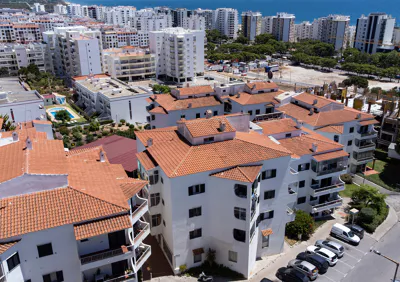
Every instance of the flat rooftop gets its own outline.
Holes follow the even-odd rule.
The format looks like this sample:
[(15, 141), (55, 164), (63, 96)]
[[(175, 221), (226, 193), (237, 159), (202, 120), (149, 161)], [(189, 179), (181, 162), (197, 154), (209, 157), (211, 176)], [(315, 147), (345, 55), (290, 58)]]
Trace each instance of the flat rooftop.
[(24, 87), (19, 83), (19, 79), (16, 77), (6, 77), (4, 78), (0, 78), (0, 92), (4, 92), (13, 91), (11, 92), (18, 91), (25, 91)]
[(35, 91), (27, 91), (19, 82), (18, 78), (12, 77), (6, 78), (0, 78), (0, 105), (2, 105), (19, 102), (34, 101), (41, 101), (42, 99), (39, 94)]

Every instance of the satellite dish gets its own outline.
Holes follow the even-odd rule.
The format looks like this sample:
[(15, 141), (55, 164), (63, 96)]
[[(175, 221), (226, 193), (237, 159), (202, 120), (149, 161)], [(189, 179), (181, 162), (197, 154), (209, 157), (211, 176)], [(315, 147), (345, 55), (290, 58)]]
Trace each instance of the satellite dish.
[(268, 74), (268, 78), (271, 79), (273, 78), (273, 74), (272, 71), (269, 71)]

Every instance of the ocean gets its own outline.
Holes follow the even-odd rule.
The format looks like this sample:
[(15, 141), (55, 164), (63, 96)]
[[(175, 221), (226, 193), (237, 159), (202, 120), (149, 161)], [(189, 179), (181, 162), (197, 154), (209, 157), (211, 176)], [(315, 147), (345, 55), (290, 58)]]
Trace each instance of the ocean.
[(391, 15), (400, 21), (400, 0), (306, 0), (201, 0), (203, 1), (188, 0), (184, 1), (180, 0), (117, 0), (113, 1), (107, 0), (70, 0), (70, 2), (88, 5), (102, 5), (106, 6), (127, 5), (134, 6), (138, 9), (159, 6), (167, 6), (173, 8), (181, 8), (194, 9), (198, 8), (209, 9), (215, 9), (221, 7), (226, 7), (235, 8), (240, 12), (249, 10), (261, 12), (263, 16), (274, 15), (278, 12), (284, 12), (296, 14), (296, 23), (304, 21), (311, 21), (315, 18), (326, 16), (330, 14), (341, 14), (350, 16), (351, 24), (355, 26), (357, 18), (364, 14), (366, 15), (372, 12), (384, 12)]

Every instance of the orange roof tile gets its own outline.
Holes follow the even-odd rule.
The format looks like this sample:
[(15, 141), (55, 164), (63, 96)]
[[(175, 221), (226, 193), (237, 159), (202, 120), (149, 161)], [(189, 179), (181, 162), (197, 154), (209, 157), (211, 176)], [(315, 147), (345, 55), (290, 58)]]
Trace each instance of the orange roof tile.
[(343, 134), (344, 130), (344, 125), (329, 125), (317, 129), (315, 130), (329, 133), (334, 133)]
[(177, 99), (170, 94), (157, 94), (150, 98), (157, 103), (168, 112), (178, 110), (184, 110), (190, 108), (200, 108), (213, 106), (217, 106), (223, 104), (214, 96), (210, 96), (193, 98), (183, 99)]
[(268, 236), (272, 234), (273, 234), (273, 230), (270, 228), (268, 229), (262, 230), (261, 232), (264, 237)]
[(239, 166), (232, 168), (216, 173), (209, 175), (211, 176), (233, 180), (243, 182), (253, 183), (257, 177), (262, 167), (262, 165), (257, 165), (253, 166)]
[(360, 125), (363, 126), (376, 124), (380, 124), (378, 123), (380, 122), (374, 119), (370, 120), (364, 121), (359, 122)]
[(148, 184), (148, 181), (141, 180), (137, 179), (128, 178), (119, 181), (120, 185), (121, 188), (127, 200), (131, 198), (135, 195)]
[(0, 243), (0, 255), (2, 254), (10, 248), (19, 242), (19, 240), (15, 240), (17, 241), (12, 241), (4, 243)]
[(339, 158), (344, 157), (348, 157), (349, 155), (348, 153), (342, 150), (338, 150), (340, 151), (336, 151), (323, 154), (314, 155), (313, 158), (318, 162), (319, 162), (327, 160)]
[(137, 139), (141, 141), (144, 146), (147, 146), (147, 141), (150, 137), (153, 139), (153, 143), (160, 142), (176, 140), (180, 140), (177, 134), (177, 127), (175, 126), (173, 127), (169, 127), (150, 130), (138, 131), (137, 130), (136, 135)]
[[(322, 96), (319, 96), (304, 92), (300, 94), (293, 97), (293, 99), (300, 101), (309, 105), (312, 105), (316, 107), (321, 108), (332, 103), (341, 104), (341, 103), (334, 100), (328, 99)], [(315, 105), (314, 102), (316, 99), (317, 103)]]
[(182, 88), (178, 88), (176, 89), (179, 93), (180, 96), (199, 95), (202, 94), (213, 93), (214, 92), (213, 88), (209, 85), (204, 85), (206, 86), (197, 86)]
[(80, 240), (100, 235), (130, 228), (132, 225), (129, 214), (124, 214), (126, 215), (122, 215), (108, 218), (77, 225), (74, 226), (74, 231), (76, 240)]
[(284, 118), (286, 119), (281, 119), (268, 121), (264, 121), (256, 124), (259, 126), (263, 129), (263, 133), (266, 135), (271, 135), (281, 133), (290, 132), (294, 131), (299, 130), (296, 126), (296, 122), (289, 118)]
[(4, 121), (1, 117), (0, 119), (0, 130), (2, 128), (3, 122)]
[[(83, 75), (85, 76), (76, 76), (71, 78), (75, 81), (82, 80), (89, 78), (89, 76), (87, 75)], [(95, 74), (97, 75), (93, 75), (92, 78), (110, 78), (110, 76), (106, 74)]]
[(154, 113), (161, 114), (168, 114), (168, 112), (163, 108), (159, 106), (157, 107), (156, 107), (150, 110), (149, 113), (153, 113), (154, 115)]
[[(184, 123), (190, 134), (194, 138), (198, 137), (221, 134), (229, 132), (235, 132), (236, 130), (225, 117), (221, 116), (221, 117), (206, 118), (190, 120), (181, 120), (176, 123)], [(225, 130), (221, 132), (220, 127), (221, 123), (225, 123)]]
[(53, 124), (49, 121), (47, 120), (33, 120), (32, 123), (35, 124), (51, 124), (49, 125)]
[(152, 160), (151, 156), (149, 155), (147, 151), (145, 151), (137, 154), (137, 158), (140, 163), (144, 168), (145, 170), (149, 170), (154, 168), (157, 167), (157, 163), (156, 162)]
[[(271, 82), (260, 81), (256, 82), (246, 83), (246, 85), (249, 89), (259, 91), (259, 90), (270, 89), (274, 89), (278, 88), (278, 86), (275, 82)], [(255, 87), (255, 89), (252, 88)]]
[(251, 94), (243, 92), (241, 92), (238, 94), (233, 96), (229, 96), (229, 100), (237, 103), (242, 105), (261, 104), (278, 104), (278, 101), (274, 98), (285, 92), (278, 90), (280, 91), (274, 92), (263, 93), (255, 94)]

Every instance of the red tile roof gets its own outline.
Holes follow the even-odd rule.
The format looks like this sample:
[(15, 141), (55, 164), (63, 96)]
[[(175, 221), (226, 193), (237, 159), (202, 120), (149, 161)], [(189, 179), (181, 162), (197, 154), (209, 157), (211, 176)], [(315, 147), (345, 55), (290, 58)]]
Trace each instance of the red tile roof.
[(329, 133), (343, 134), (344, 130), (344, 125), (329, 125), (327, 126), (321, 127), (315, 130)]
[(150, 155), (147, 151), (144, 151), (137, 154), (137, 158), (138, 160), (144, 168), (145, 170), (149, 170), (153, 169), (158, 166), (156, 162), (152, 159)]
[(216, 173), (209, 175), (215, 177), (228, 179), (242, 182), (253, 183), (257, 177), (260, 172), (262, 165), (255, 165), (253, 166), (238, 166)]
[(278, 90), (280, 91), (274, 92), (263, 93), (255, 94), (251, 94), (243, 92), (240, 92), (240, 93), (233, 96), (229, 96), (229, 100), (230, 100), (242, 105), (263, 104), (278, 104), (278, 101), (274, 98), (285, 92)]
[(181, 99), (177, 99), (170, 94), (157, 94), (150, 98), (161, 106), (165, 111), (170, 112), (168, 111), (184, 110), (190, 108), (201, 108), (221, 105), (222, 103), (214, 96), (210, 96), (193, 98)]
[(149, 113), (165, 114), (168, 114), (168, 112), (163, 108), (159, 106), (157, 107), (156, 107), (150, 110)]
[[(274, 89), (278, 88), (278, 85), (276, 83), (272, 82), (259, 81), (257, 82), (246, 83), (246, 85), (250, 90), (254, 90), (258, 91), (266, 89)], [(252, 88), (255, 87), (255, 89)]]
[[(221, 116), (221, 117), (206, 118), (191, 120), (181, 120), (176, 123), (184, 123), (192, 137), (196, 138), (197, 137), (216, 135), (225, 133), (230, 132), (235, 132), (236, 130), (229, 122), (225, 117)], [(220, 130), (221, 123), (225, 123), (225, 130), (223, 131)]]
[(19, 240), (15, 241), (12, 241), (4, 243), (0, 243), (0, 255), (7, 251), (10, 248), (19, 242)]
[(198, 95), (202, 94), (213, 93), (214, 91), (214, 90), (210, 85), (207, 85), (203, 86), (197, 86), (181, 88), (177, 88), (176, 91), (180, 93), (178, 94), (181, 96)]
[(348, 157), (349, 155), (348, 153), (342, 150), (338, 150), (340, 151), (336, 151), (323, 154), (314, 155), (313, 158), (318, 162), (319, 162), (327, 160), (339, 158), (344, 157)]
[(261, 232), (264, 237), (268, 236), (272, 234), (273, 234), (273, 230), (270, 228), (268, 229), (262, 230)]
[(362, 126), (371, 125), (375, 124), (379, 124), (379, 121), (378, 121), (374, 119), (370, 120), (364, 121), (361, 121), (359, 124)]
[[(321, 108), (328, 105), (332, 103), (338, 104), (342, 104), (341, 103), (334, 100), (328, 99), (322, 96), (319, 96), (304, 92), (300, 94), (293, 97), (296, 100), (300, 101), (309, 105), (312, 105), (316, 107)], [(317, 101), (316, 105), (315, 103), (314, 105), (314, 101)]]
[(127, 200), (128, 199), (129, 199), (136, 195), (136, 194), (148, 184), (148, 181), (141, 180), (139, 179), (125, 178), (125, 179), (118, 180), (119, 184), (120, 182), (120, 186)]
[(261, 127), (263, 129), (263, 133), (266, 135), (271, 135), (281, 133), (290, 132), (294, 131), (299, 130), (296, 126), (296, 122), (289, 118), (284, 118), (286, 119), (282, 119), (267, 121), (263, 121), (256, 124)]

